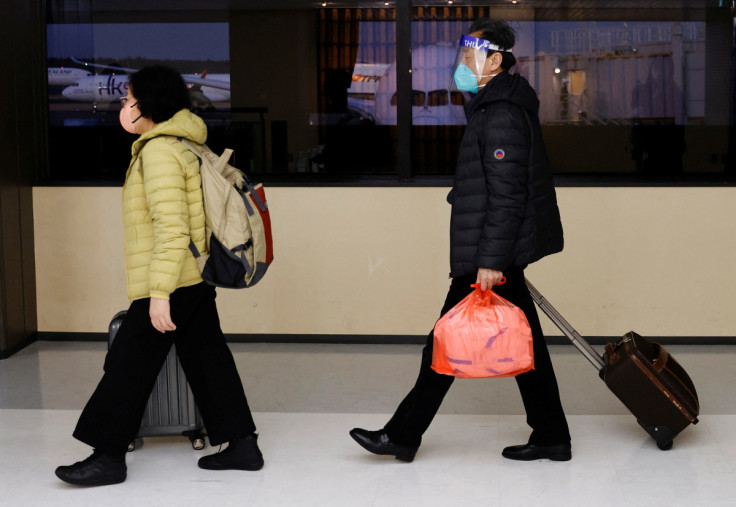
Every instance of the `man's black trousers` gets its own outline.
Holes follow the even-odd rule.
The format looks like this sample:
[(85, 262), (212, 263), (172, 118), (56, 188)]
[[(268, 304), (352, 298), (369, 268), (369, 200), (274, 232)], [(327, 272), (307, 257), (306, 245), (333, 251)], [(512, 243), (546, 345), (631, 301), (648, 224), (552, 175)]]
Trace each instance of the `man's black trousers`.
[[(527, 415), (527, 422), (533, 430), (528, 442), (539, 445), (554, 445), (570, 441), (569, 430), (561, 403), (556, 379), (535, 306), (525, 282), (523, 267), (505, 270), (506, 284), (492, 288), (496, 293), (522, 309), (527, 317), (532, 331), (535, 369), (515, 377), (520, 391)], [(431, 423), (455, 377), (437, 373), (431, 369), (434, 333), (430, 332), (427, 343), (423, 350), (420, 371), (415, 385), (398, 407), (396, 412), (384, 428), (390, 439), (397, 443), (410, 446), (420, 446), (422, 436)], [(443, 315), (474, 290), (470, 285), (476, 281), (476, 274), (453, 278), (441, 315)]]
[(177, 330), (161, 334), (152, 327), (149, 314), (150, 299), (146, 298), (133, 301), (106, 356), (103, 377), (83, 411), (74, 433), (74, 437), (100, 451), (111, 454), (123, 454), (138, 432), (147, 402), (158, 375), (173, 343), (202, 416), (211, 445), (216, 445), (249, 435), (256, 430), (233, 358), (222, 333), (215, 303), (215, 289), (204, 282), (196, 285), (177, 289), (170, 296), (171, 316)]

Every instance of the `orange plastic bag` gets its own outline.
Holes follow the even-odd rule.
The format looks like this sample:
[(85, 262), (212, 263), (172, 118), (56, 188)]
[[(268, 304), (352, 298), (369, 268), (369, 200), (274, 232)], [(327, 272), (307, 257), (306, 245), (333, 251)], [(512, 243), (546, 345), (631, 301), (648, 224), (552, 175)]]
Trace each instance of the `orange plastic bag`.
[(526, 317), (522, 310), (489, 289), (481, 292), (479, 284), (472, 284), (476, 289), (442, 317), (435, 325), (432, 369), (438, 373), (467, 378), (505, 377), (518, 375), (534, 368), (532, 333)]

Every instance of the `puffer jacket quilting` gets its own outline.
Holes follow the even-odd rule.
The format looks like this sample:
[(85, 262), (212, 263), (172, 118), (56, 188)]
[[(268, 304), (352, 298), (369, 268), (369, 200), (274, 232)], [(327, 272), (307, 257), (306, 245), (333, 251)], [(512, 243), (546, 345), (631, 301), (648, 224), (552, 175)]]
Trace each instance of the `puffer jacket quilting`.
[(453, 187), (447, 199), (452, 204), (451, 227), (451, 277), (473, 274), (480, 267), (502, 271), (513, 266), (524, 266), (550, 254), (561, 251), (563, 247), (563, 234), (554, 186), (548, 163), (537, 115), (538, 100), (534, 91), (523, 77), (503, 72), (494, 78), (482, 91), (466, 104), (467, 125), (461, 144)]
[(198, 158), (176, 138), (183, 137), (202, 145), (206, 140), (207, 130), (203, 121), (188, 110), (182, 110), (168, 120), (159, 124), (139, 137), (132, 146), (132, 159), (123, 189), (123, 208), (124, 242), (128, 299), (133, 300), (148, 297), (167, 299), (176, 288), (193, 285), (202, 281), (196, 262), (189, 249), (190, 237), (200, 251), (205, 251), (205, 220)]

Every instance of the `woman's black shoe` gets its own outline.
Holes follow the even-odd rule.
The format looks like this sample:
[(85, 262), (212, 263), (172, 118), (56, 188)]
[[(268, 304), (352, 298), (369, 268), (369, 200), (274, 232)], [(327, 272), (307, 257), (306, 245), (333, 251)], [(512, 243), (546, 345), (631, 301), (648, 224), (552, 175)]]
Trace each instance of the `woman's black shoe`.
[(371, 431), (359, 428), (354, 428), (349, 432), (351, 437), (364, 448), (370, 452), (379, 455), (393, 455), (396, 459), (407, 462), (411, 462), (414, 458), (418, 448), (398, 444), (391, 442), (385, 430)]
[(502, 451), (502, 455), (509, 459), (527, 461), (542, 459), (548, 459), (554, 461), (567, 461), (571, 459), (571, 444), (569, 443), (547, 446), (542, 446), (529, 443), (523, 445), (519, 445), (507, 447)]
[(198, 466), (203, 469), (214, 470), (235, 470), (256, 471), (261, 469), (264, 464), (263, 456), (257, 444), (257, 440), (258, 434), (254, 434), (229, 442), (228, 447), (224, 451), (201, 458), (198, 462)]
[(95, 451), (93, 454), (86, 459), (69, 466), (58, 466), (55, 473), (58, 478), (70, 484), (82, 486), (101, 486), (121, 483), (126, 480), (127, 472), (127, 467), (125, 463), (125, 457), (115, 457)]

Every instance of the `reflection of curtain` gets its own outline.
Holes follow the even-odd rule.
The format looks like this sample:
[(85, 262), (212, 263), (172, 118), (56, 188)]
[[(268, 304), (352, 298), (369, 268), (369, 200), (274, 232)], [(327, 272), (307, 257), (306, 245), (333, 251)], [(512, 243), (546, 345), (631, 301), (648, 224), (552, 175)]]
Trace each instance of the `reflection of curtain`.
[(448, 41), (457, 42), (463, 30), (478, 18), (489, 16), (490, 11), (489, 7), (462, 7), (456, 6), (446, 7), (413, 7), (413, 21), (435, 22), (423, 24), (423, 30), (414, 30), (413, 35), (413, 46), (419, 46), (435, 43), (439, 41)]
[(48, 26), (47, 37), (47, 67), (79, 67), (70, 57), (85, 58), (94, 58), (94, 37), (92, 0), (47, 0), (46, 5), (46, 21)]
[(324, 112), (337, 112), (344, 111), (347, 106), (347, 90), (350, 85), (359, 48), (359, 26), (362, 21), (394, 21), (395, 9), (340, 9), (320, 9), (320, 33), (319, 37), (320, 57), (320, 109)]
[(64, 23), (77, 23), (79, 24), (92, 22), (92, 0), (76, 0), (72, 2), (68, 0), (50, 0), (46, 2), (47, 18), (47, 22), (59, 24)]
[[(354, 107), (348, 109), (348, 93), (359, 56), (370, 61), (385, 61), (387, 48), (395, 46), (395, 9), (344, 9), (320, 9), (319, 20), (319, 101), (320, 113), (327, 113), (328, 122), (320, 126), (319, 139), (325, 150), (321, 156), (325, 172), (335, 172), (394, 171), (390, 158), (395, 151), (395, 140), (390, 137), (388, 129), (376, 126), (369, 114), (365, 116)], [(366, 32), (360, 37), (361, 23)], [(359, 47), (362, 41), (365, 47)]]
[[(371, 22), (372, 34), (363, 34), (364, 42), (372, 47), (372, 62), (389, 64), (395, 60), (395, 31), (392, 25), (395, 21), (396, 11), (392, 9), (341, 9), (320, 9), (320, 33), (319, 37), (320, 59), (319, 96), (320, 112), (343, 112), (347, 104), (347, 92), (359, 52), (360, 33), (359, 26), (361, 22)], [(453, 173), (454, 169), (463, 127), (455, 125), (415, 126), (412, 146), (414, 163), (417, 173)], [(456, 41), (464, 28), (477, 18), (490, 16), (490, 7), (413, 7), (412, 21), (431, 21), (424, 24), (426, 31), (413, 34), (413, 45), (433, 44), (440, 40)], [(320, 138), (332, 138), (338, 134), (332, 131), (328, 136), (324, 126)]]
[[(418, 81), (434, 81), (425, 91), (446, 87), (449, 80), (449, 67), (452, 63), (440, 62), (436, 53), (430, 53), (425, 50), (440, 42), (449, 42), (456, 44), (464, 30), (477, 18), (489, 16), (489, 7), (414, 7), (412, 13), (414, 25), (412, 32), (412, 44), (414, 51), (412, 55), (413, 68), (422, 67), (429, 74), (417, 80), (418, 73), (414, 75), (413, 84), (420, 89)], [(460, 143), (464, 128), (460, 123), (464, 120), (464, 113), (460, 110), (461, 119), (437, 116), (437, 125), (419, 125), (416, 115), (413, 120), (412, 163), (415, 174), (450, 174), (454, 173)], [(452, 59), (457, 47), (453, 46), (449, 47)], [(433, 60), (436, 65), (433, 70)]]

